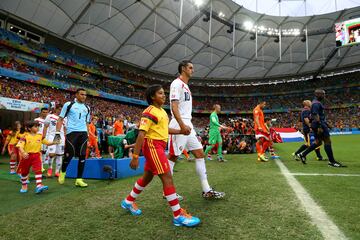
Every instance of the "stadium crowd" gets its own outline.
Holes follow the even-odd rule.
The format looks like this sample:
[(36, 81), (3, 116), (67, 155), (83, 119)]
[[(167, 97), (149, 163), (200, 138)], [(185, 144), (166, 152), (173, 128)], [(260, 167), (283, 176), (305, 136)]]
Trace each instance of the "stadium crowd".
[[(72, 100), (73, 97), (71, 92), (69, 92), (52, 88), (9, 79), (1, 78), (0, 81), (0, 96), (31, 101), (37, 102), (63, 104), (64, 102)], [(107, 121), (114, 122), (115, 118), (120, 114), (124, 115), (131, 122), (138, 119), (143, 107), (133, 106), (117, 102), (89, 96), (88, 99), (89, 104), (92, 109), (92, 113)], [(327, 111), (328, 115), (328, 119), (332, 126), (342, 129), (347, 128), (359, 128), (359, 122), (360, 116), (359, 107), (355, 106), (346, 108), (330, 109)], [(278, 127), (296, 127), (299, 117), (299, 111), (288, 111), (281, 113), (276, 113), (266, 114), (271, 118), (276, 119), (275, 126)], [(203, 114), (197, 114), (193, 121), (194, 125), (199, 128), (205, 128), (208, 124), (208, 116)], [(247, 108), (241, 109), (238, 110), (247, 111), (251, 110), (251, 106), (256, 106), (256, 100), (252, 99), (248, 105), (244, 105), (240, 104), (240, 106), (247, 106)], [(221, 123), (229, 119), (240, 115), (223, 115), (220, 118)], [(359, 95), (354, 95), (351, 93), (343, 93), (344, 97), (348, 94), (353, 96), (352, 101), (360, 102)], [(298, 108), (301, 108), (302, 98), (298, 97), (297, 102), (292, 103)], [(252, 114), (241, 114), (242, 118), (252, 119)], [(208, 101), (206, 100), (201, 100), (199, 101), (197, 97), (194, 97), (194, 101), (198, 101), (204, 104)], [(218, 103), (222, 106), (222, 101), (213, 101), (211, 104)], [(208, 110), (212, 109), (208, 103), (209, 107)]]
[[(37, 76), (41, 76), (45, 78), (73, 84), (77, 86), (85, 87), (92, 89), (100, 90), (107, 93), (141, 99), (145, 88), (140, 86), (135, 86), (131, 84), (105, 78), (96, 78), (90, 74), (71, 71), (71, 67), (65, 71), (65, 67), (51, 62), (51, 68), (43, 68), (31, 66), (19, 58), (13, 57), (11, 53), (7, 52), (9, 54), (0, 58), (0, 67), (2, 67)], [(209, 110), (214, 102), (221, 103), (223, 110), (232, 111), (242, 111), (251, 110), (257, 103), (261, 99), (266, 100), (270, 109), (287, 108), (293, 109), (300, 108), (299, 103), (304, 99), (312, 99), (312, 92), (306, 92), (306, 93), (286, 95), (249, 97), (233, 97), (199, 96), (194, 98), (194, 109), (203, 110)], [(360, 102), (360, 95), (357, 87), (342, 89), (331, 89), (325, 101), (326, 105), (330, 106), (342, 104), (350, 104)], [(211, 91), (213, 88), (220, 89), (215, 87), (208, 87), (205, 91)], [(281, 88), (278, 90), (281, 92)]]

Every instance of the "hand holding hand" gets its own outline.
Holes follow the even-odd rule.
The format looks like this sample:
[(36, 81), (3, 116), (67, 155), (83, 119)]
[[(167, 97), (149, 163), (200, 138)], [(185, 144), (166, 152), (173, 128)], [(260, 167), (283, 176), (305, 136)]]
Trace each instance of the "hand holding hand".
[(139, 166), (138, 155), (134, 154), (133, 154), (132, 160), (130, 162), (130, 168), (134, 170), (136, 170), (138, 167)]
[(58, 144), (62, 141), (61, 140), (60, 132), (56, 132), (53, 140), (54, 143)]
[(23, 152), (22, 155), (23, 158), (26, 159), (28, 158), (29, 154), (27, 152)]
[(181, 127), (181, 134), (188, 135), (191, 133), (191, 129), (190, 126), (186, 125), (185, 125)]

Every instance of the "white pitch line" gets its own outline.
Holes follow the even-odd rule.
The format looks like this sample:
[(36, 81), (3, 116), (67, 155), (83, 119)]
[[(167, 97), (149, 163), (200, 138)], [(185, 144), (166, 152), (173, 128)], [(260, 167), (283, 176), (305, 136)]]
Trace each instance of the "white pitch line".
[(351, 177), (360, 177), (360, 174), (331, 174), (323, 173), (325, 174), (319, 173), (288, 173), (294, 176), (334, 176)]
[(278, 158), (275, 161), (279, 167), (282, 173), (300, 201), (306, 211), (310, 216), (314, 225), (316, 225), (323, 236), (325, 240), (343, 240), (347, 239), (346, 237), (333, 221), (329, 217), (323, 209), (314, 201), (310, 195), (300, 183), (296, 179), (290, 172), (286, 166)]

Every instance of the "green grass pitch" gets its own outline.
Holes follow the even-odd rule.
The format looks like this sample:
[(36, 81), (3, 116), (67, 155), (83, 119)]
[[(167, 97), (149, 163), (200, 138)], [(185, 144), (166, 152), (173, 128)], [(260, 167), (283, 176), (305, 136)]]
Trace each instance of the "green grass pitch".
[[(161, 183), (157, 177), (138, 198), (138, 205), (144, 211), (142, 216), (134, 217), (125, 212), (119, 206), (120, 200), (129, 193), (137, 177), (112, 181), (88, 180), (89, 186), (86, 190), (75, 188), (73, 179), (67, 179), (63, 186), (57, 184), (56, 179), (45, 179), (44, 183), (49, 186), (49, 191), (39, 195), (34, 194), (34, 181), (30, 183), (29, 193), (19, 194), (20, 185), (19, 177), (8, 175), (9, 167), (8, 160), (4, 156), (0, 160), (0, 239), (178, 239), (287, 239), (296, 240), (323, 239), (321, 234), (306, 213), (274, 161), (267, 163), (256, 163), (256, 155), (225, 155), (228, 162), (207, 161), (209, 182), (216, 189), (227, 193), (225, 200), (210, 201), (202, 199), (200, 183), (195, 171), (194, 162), (181, 161), (176, 165), (174, 179), (178, 193), (186, 198), (181, 203), (182, 207), (203, 221), (198, 228), (183, 228), (173, 226), (170, 208), (162, 197)], [(349, 239), (360, 239), (360, 176), (324, 176), (296, 176), (297, 179)], [(348, 174), (360, 174), (359, 144), (360, 135), (332, 137), (335, 158), (349, 167), (340, 169), (330, 168), (325, 161), (316, 161), (314, 153), (309, 155), (307, 166), (295, 161), (290, 156), (302, 143), (293, 143), (277, 144), (275, 147), (283, 162), (291, 173)], [(322, 155), (326, 155), (322, 148)]]

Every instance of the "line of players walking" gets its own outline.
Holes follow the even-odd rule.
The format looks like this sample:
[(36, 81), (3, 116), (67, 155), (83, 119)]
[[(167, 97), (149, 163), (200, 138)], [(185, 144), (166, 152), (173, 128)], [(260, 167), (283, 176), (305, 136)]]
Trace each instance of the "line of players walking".
[[(146, 92), (146, 99), (149, 105), (142, 114), (139, 130), (130, 164), (131, 168), (136, 169), (139, 165), (139, 156), (141, 149), (145, 157), (144, 175), (137, 180), (131, 192), (121, 203), (121, 207), (128, 211), (133, 215), (141, 215), (142, 213), (135, 202), (137, 197), (152, 180), (155, 175), (159, 176), (163, 185), (163, 194), (172, 209), (174, 225), (191, 227), (196, 226), (200, 223), (200, 219), (192, 216), (184, 209), (180, 207), (181, 196), (176, 193), (172, 177), (175, 163), (184, 150), (191, 151), (195, 158), (195, 167), (201, 183), (203, 199), (221, 199), (225, 197), (225, 193), (216, 191), (209, 185), (205, 165), (205, 156), (216, 143), (219, 147), (219, 161), (223, 160), (221, 148), (221, 141), (220, 129), (232, 130), (220, 124), (217, 115), (220, 111), (220, 105), (214, 105), (214, 111), (210, 117), (210, 144), (204, 154), (203, 147), (197, 137), (191, 121), (192, 105), (192, 97), (188, 83), (194, 71), (193, 64), (189, 61), (182, 61), (178, 66), (179, 77), (173, 81), (170, 87), (170, 105), (172, 118), (170, 123), (166, 112), (162, 107), (166, 99), (164, 89), (159, 85), (151, 85)], [(44, 163), (48, 164), (48, 175), (51, 176), (53, 162), (56, 158), (56, 168), (55, 173), (60, 184), (64, 184), (68, 165), (74, 156), (78, 157), (77, 175), (75, 185), (81, 187), (89, 186), (82, 179), (85, 163), (90, 121), (90, 109), (85, 103), (87, 92), (83, 89), (77, 89), (75, 101), (65, 103), (63, 107), (57, 106), (53, 113), (48, 115), (46, 109), (42, 109), (40, 117), (34, 121), (27, 122), (25, 128), (21, 130), (21, 124), (17, 123), (15, 132), (9, 135), (2, 152), (5, 152), (6, 145), (9, 145), (11, 174), (15, 174), (16, 158), (21, 159), (17, 171), (21, 176), (22, 187), (20, 192), (24, 193), (28, 191), (28, 178), (30, 167), (34, 170), (36, 181), (36, 194), (49, 189), (42, 184), (42, 159), (47, 159), (39, 154), (43, 151), (42, 144), (49, 146), (47, 150), (49, 158)], [(305, 101), (301, 117), (305, 139), (309, 141), (310, 126), (315, 137), (314, 143), (301, 146), (294, 156), (305, 164), (307, 154), (321, 145), (322, 141), (326, 143), (324, 147), (329, 159), (329, 166), (336, 167), (343, 167), (343, 165), (335, 161), (332, 153), (329, 129), (325, 119), (324, 108), (320, 101), (326, 96), (324, 90), (316, 90), (314, 102)], [(270, 148), (270, 153), (275, 157), (270, 134), (271, 119), (264, 117), (263, 108), (267, 105), (263, 100), (253, 111), (257, 142), (258, 162), (268, 162), (265, 152)], [(169, 152), (168, 156), (165, 153), (167, 141)], [(319, 159), (323, 159), (317, 150)]]
[[(328, 165), (332, 167), (346, 167), (346, 166), (336, 161), (334, 157), (331, 142), (330, 135), (330, 131), (331, 127), (326, 121), (324, 105), (320, 102), (325, 98), (325, 91), (321, 89), (317, 89), (315, 92), (315, 97), (313, 101), (305, 100), (303, 102), (303, 109), (301, 113), (302, 130), (304, 135), (305, 143), (297, 151), (292, 154), (295, 160), (300, 161), (304, 164), (306, 164), (306, 156), (311, 152), (315, 150), (318, 160), (324, 160), (320, 152), (320, 147), (324, 141), (324, 148), (328, 158)], [(312, 133), (314, 137), (314, 141), (310, 144), (310, 133)]]

